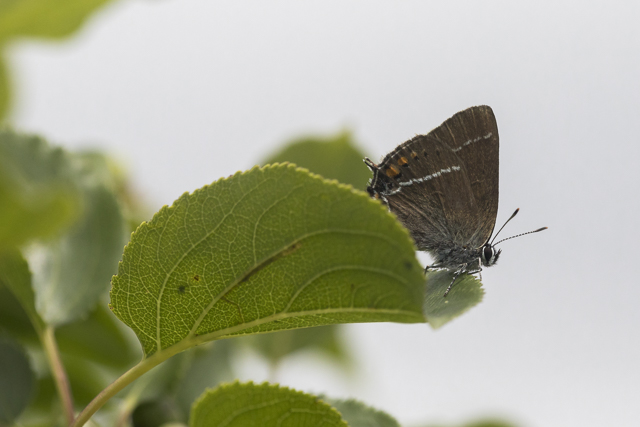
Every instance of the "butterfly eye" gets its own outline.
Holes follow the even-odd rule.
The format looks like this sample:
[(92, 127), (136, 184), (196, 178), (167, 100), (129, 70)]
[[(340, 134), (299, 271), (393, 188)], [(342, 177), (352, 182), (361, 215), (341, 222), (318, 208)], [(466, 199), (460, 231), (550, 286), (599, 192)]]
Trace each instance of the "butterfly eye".
[(485, 245), (483, 248), (482, 256), (483, 260), (484, 265), (490, 265), (490, 264), (495, 253), (493, 247), (489, 245)]

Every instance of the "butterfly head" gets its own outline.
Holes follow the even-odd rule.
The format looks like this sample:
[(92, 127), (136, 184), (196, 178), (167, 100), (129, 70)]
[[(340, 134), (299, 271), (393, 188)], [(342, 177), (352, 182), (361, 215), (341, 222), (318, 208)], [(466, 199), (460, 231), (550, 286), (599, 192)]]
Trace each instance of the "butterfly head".
[(501, 253), (501, 249), (497, 250), (489, 243), (487, 243), (481, 248), (481, 252), (480, 256), (482, 263), (482, 265), (488, 267), (494, 265), (497, 261)]

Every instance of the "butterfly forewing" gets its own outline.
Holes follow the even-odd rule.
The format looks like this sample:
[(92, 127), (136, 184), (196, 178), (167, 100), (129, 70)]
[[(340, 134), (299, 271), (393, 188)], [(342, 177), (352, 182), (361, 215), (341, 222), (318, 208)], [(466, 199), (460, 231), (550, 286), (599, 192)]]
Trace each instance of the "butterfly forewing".
[(440, 250), (456, 246), (461, 247), (479, 248), (488, 240), (494, 228), (498, 202), (498, 135), (497, 126), (492, 110), (487, 106), (477, 106), (460, 112), (426, 135), (419, 135), (400, 145), (385, 157), (376, 169), (368, 189), (371, 195), (383, 200), (409, 231), (420, 250)]
[(470, 237), (463, 234), (461, 230), (476, 229), (479, 221), (477, 208), (464, 165), (460, 159), (447, 144), (424, 135), (419, 135), (403, 144), (384, 158), (369, 188), (386, 202), (390, 209), (406, 227), (420, 250), (431, 250), (452, 244), (465, 245)]
[(490, 237), (494, 229), (498, 206), (499, 170), (499, 141), (497, 123), (492, 109), (487, 106), (476, 106), (457, 113), (427, 135), (445, 143), (450, 147), (466, 166), (466, 171), (475, 200), (477, 209), (481, 212), (482, 221), (478, 225), (479, 229), (475, 231), (473, 237), (469, 243), (476, 247), (482, 246)]

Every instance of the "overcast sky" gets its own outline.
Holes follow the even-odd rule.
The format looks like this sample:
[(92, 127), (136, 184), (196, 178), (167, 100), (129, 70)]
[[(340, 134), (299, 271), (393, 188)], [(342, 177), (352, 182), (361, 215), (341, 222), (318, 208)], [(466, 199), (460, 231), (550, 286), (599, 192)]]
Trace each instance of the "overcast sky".
[[(424, 422), (462, 422), (478, 416), (498, 414), (525, 426), (637, 426), (640, 422), (640, 286), (637, 278), (639, 230), (640, 153), (640, 4), (635, 2), (383, 1), (258, 1), (165, 0), (159, 1), (120, 1), (97, 14), (77, 36), (60, 44), (22, 43), (10, 50), (18, 100), (13, 122), (22, 130), (42, 133), (51, 140), (71, 148), (98, 147), (120, 158), (129, 168), (136, 186), (154, 209), (223, 176), (252, 167), (287, 138), (308, 133), (332, 133), (349, 127), (367, 154), (376, 159), (419, 132), (424, 134), (458, 111), (482, 103), (493, 107), (500, 131), (500, 223), (518, 207), (522, 210), (504, 233), (510, 235), (548, 225), (549, 231), (504, 243), (499, 267), (484, 271), (485, 302), (435, 333), (426, 325), (366, 324), (345, 329), (359, 367), (353, 378), (322, 362), (297, 358), (281, 371), (280, 381), (287, 386), (337, 397), (353, 396), (394, 415), (404, 426)], [(265, 380), (268, 369), (258, 364), (241, 364), (243, 379)]]

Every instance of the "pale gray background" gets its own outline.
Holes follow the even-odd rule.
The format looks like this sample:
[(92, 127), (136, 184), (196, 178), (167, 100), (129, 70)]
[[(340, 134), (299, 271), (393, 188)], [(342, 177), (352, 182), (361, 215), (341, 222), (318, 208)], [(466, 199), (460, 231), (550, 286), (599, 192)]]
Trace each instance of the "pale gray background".
[[(284, 139), (311, 131), (329, 133), (350, 127), (370, 157), (378, 158), (416, 133), (425, 133), (457, 111), (479, 103), (492, 106), (498, 119), (501, 141), (500, 222), (519, 206), (522, 213), (508, 226), (505, 236), (547, 225), (550, 231), (504, 243), (500, 266), (484, 272), (485, 302), (435, 333), (426, 325), (371, 324), (350, 326), (346, 331), (359, 367), (351, 378), (323, 361), (297, 357), (282, 370), (278, 379), (288, 386), (338, 397), (353, 396), (395, 415), (405, 426), (422, 422), (462, 422), (481, 415), (498, 414), (526, 426), (640, 426), (640, 371), (638, 257), (640, 122), (640, 8), (636, 2), (382, 1), (253, 1), (169, 0), (119, 2), (101, 12), (74, 38), (61, 44), (22, 43), (12, 49), (13, 70), (18, 76), (19, 105), (13, 118), (22, 130), (40, 132), (67, 147), (101, 147), (127, 163), (136, 184), (154, 209), (219, 178), (252, 166)], [(264, 380), (268, 370), (250, 355), (238, 363), (244, 379)]]

